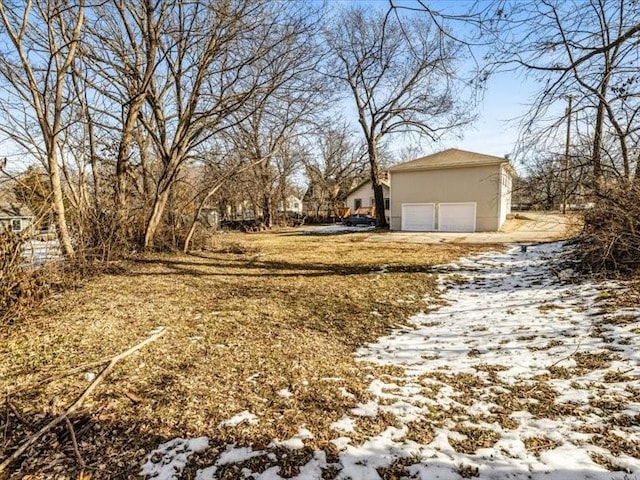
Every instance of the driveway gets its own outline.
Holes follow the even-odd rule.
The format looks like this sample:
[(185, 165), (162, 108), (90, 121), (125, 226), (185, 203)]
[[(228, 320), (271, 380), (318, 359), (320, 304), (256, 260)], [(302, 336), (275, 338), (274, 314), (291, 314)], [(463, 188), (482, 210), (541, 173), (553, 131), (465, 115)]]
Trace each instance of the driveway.
[(571, 214), (564, 215), (557, 213), (523, 212), (514, 215), (506, 221), (500, 232), (457, 233), (437, 232), (389, 232), (384, 234), (372, 235), (366, 241), (420, 243), (452, 243), (477, 244), (526, 243), (554, 241), (569, 238), (578, 231), (580, 220), (578, 216)]

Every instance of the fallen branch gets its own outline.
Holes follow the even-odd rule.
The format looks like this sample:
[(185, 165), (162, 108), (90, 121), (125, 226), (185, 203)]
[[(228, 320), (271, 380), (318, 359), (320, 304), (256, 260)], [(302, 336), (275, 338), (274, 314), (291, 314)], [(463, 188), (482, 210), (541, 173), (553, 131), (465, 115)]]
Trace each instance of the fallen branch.
[(60, 423), (68, 419), (68, 416), (78, 408), (83, 402), (107, 376), (113, 369), (118, 362), (134, 353), (156, 340), (165, 333), (165, 329), (161, 328), (146, 339), (125, 351), (113, 357), (108, 364), (87, 387), (78, 398), (65, 409), (65, 411), (45, 425), (36, 433), (27, 439), (22, 445), (0, 464), (0, 475), (32, 445), (40, 438)]
[(548, 370), (554, 367), (560, 363), (571, 358), (572, 357), (577, 353), (581, 345), (582, 339), (582, 337), (578, 342), (576, 347), (574, 351), (570, 354), (568, 356), (564, 357), (553, 363), (553, 364), (545, 368)]
[(75, 455), (79, 465), (83, 468), (85, 467), (85, 463), (80, 453), (73, 425), (67, 416), (65, 416), (65, 419), (74, 450)]
[(7, 395), (6, 402), (7, 406), (11, 411), (19, 422), (26, 426), (30, 425), (24, 418), (17, 409), (10, 401), (8, 396)]
[(9, 389), (7, 395), (14, 395), (23, 391), (32, 389), (41, 385), (63, 378), (70, 376), (79, 372), (85, 371), (88, 369), (100, 366), (110, 362), (113, 357), (103, 357), (102, 359), (80, 365), (74, 368), (52, 374), (33, 383), (24, 383), (13, 388), (14, 389)]

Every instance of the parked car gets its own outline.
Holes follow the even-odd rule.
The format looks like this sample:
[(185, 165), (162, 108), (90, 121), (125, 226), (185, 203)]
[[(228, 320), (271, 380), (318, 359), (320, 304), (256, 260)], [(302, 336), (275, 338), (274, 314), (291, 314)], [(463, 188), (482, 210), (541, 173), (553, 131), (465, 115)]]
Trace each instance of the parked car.
[(372, 226), (376, 226), (376, 220), (373, 216), (365, 214), (357, 214), (344, 218), (342, 223), (348, 226), (367, 225)]

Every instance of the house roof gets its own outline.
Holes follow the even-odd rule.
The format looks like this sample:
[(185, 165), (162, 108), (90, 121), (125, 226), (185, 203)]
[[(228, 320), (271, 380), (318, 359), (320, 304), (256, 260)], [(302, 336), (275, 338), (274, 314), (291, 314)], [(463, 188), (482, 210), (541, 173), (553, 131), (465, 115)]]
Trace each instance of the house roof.
[[(347, 197), (360, 188), (369, 183), (371, 183), (371, 179), (369, 178), (361, 182), (344, 194), (343, 198)], [(390, 183), (389, 181), (384, 179), (380, 179), (380, 184), (381, 184), (389, 188), (390, 187)]]
[(393, 172), (449, 168), (455, 168), (487, 165), (509, 163), (509, 159), (489, 155), (456, 149), (449, 149), (394, 166), (389, 170)]
[(12, 204), (0, 204), (0, 218), (29, 218), (33, 216), (32, 212), (26, 207), (18, 205)]

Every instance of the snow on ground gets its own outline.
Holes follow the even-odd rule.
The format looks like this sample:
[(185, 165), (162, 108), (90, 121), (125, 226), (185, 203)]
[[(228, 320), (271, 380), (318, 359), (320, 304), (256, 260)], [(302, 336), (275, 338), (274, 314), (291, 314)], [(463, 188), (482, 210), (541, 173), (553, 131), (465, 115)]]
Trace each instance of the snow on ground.
[(50, 262), (59, 261), (62, 257), (59, 244), (57, 240), (45, 240), (31, 240), (25, 241), (22, 255), (27, 265), (31, 267), (40, 267), (45, 264)]
[(327, 234), (325, 235), (336, 234), (354, 232), (361, 232), (373, 230), (377, 227), (373, 226), (361, 225), (353, 226), (349, 226), (341, 224), (331, 224), (333, 225), (310, 226), (304, 229), (302, 234)]
[[(323, 472), (333, 472), (329, 478), (364, 480), (381, 478), (450, 479), (477, 477), (484, 479), (609, 480), (640, 480), (640, 309), (609, 308), (618, 284), (570, 283), (572, 273), (563, 262), (567, 247), (560, 243), (531, 247), (523, 253), (518, 246), (503, 253), (480, 254), (443, 267), (440, 276), (444, 306), (410, 318), (411, 328), (401, 328), (356, 352), (359, 360), (402, 369), (402, 376), (380, 375), (370, 381), (369, 390), (374, 400), (364, 404), (355, 402), (352, 411), (332, 424), (335, 436), (331, 441), (339, 451), (336, 461), (329, 463), (324, 452), (317, 451), (294, 478), (301, 480), (321, 479)], [(179, 478), (179, 470), (194, 447), (184, 447), (171, 460), (166, 444), (148, 455), (141, 474), (151, 478)], [(257, 456), (269, 459), (274, 453), (229, 447), (212, 466), (197, 473), (200, 480), (213, 479), (231, 455), (237, 464)], [(349, 437), (358, 430), (358, 422), (391, 413), (398, 422), (359, 443)], [(246, 466), (241, 470), (245, 479), (281, 479), (275, 457), (270, 468), (257, 472)], [(302, 427), (296, 437), (273, 444), (297, 449), (314, 434)], [(159, 458), (167, 466), (164, 470), (152, 459)]]
[(193, 453), (205, 450), (209, 444), (208, 439), (204, 437), (189, 440), (180, 438), (172, 440), (161, 445), (148, 456), (145, 462), (142, 466), (141, 474), (157, 480), (171, 480), (181, 473), (184, 468), (187, 464), (189, 458)]
[(219, 427), (235, 427), (241, 424), (246, 422), (247, 424), (254, 425), (259, 422), (258, 417), (254, 414), (247, 411), (243, 411), (235, 415), (229, 419), (224, 421), (220, 423)]

